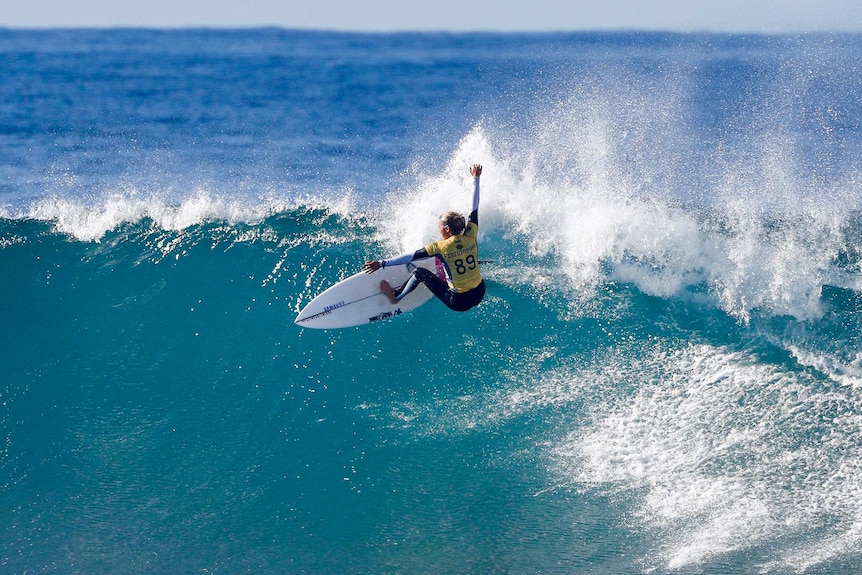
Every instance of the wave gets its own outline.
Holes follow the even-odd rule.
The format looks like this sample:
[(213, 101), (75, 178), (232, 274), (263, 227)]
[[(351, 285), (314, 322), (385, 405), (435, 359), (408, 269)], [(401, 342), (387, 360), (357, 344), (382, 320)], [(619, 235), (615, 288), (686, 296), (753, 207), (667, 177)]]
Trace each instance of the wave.
[(750, 190), (750, 196), (708, 206), (628, 191), (624, 186), (552, 178), (540, 173), (541, 159), (518, 167), (503, 159), (488, 133), (479, 126), (462, 140), (442, 172), (434, 174), (416, 173), (405, 191), (368, 201), (349, 192), (298, 197), (288, 195), (232, 198), (198, 191), (176, 205), (154, 195), (118, 194), (84, 200), (57, 197), (43, 198), (13, 217), (49, 222), (55, 231), (83, 242), (99, 242), (120, 226), (146, 220), (160, 230), (181, 231), (210, 222), (255, 226), (271, 218), (300, 211), (322, 210), (362, 226), (371, 225), (370, 248), (357, 250), (381, 255), (415, 250), (435, 237), (437, 215), (451, 208), (467, 210), (470, 184), (466, 166), (478, 159), (485, 164), (482, 188), (483, 257), (504, 261), (510, 280), (565, 293), (566, 299), (575, 303), (589, 300), (601, 286), (611, 283), (632, 284), (650, 296), (706, 298), (744, 324), (756, 316), (790, 316), (800, 321), (821, 319), (827, 311), (822, 296), (824, 285), (854, 291), (862, 290), (862, 213), (854, 203), (811, 199), (803, 193), (775, 208), (773, 193)]
[[(759, 208), (755, 203), (727, 206), (725, 210), (572, 185), (550, 188), (499, 160), (487, 133), (479, 127), (466, 136), (442, 173), (418, 176), (409, 191), (372, 203), (351, 197), (264, 198), (253, 203), (199, 193), (176, 206), (153, 198), (111, 197), (94, 204), (54, 198), (37, 203), (19, 219), (0, 220), (0, 254), (9, 257), (15, 246), (30, 243), (35, 252), (44, 249), (31, 241), (48, 231), (72, 261), (110, 255), (112, 260), (132, 265), (184, 259), (201, 245), (214, 252), (262, 248), (255, 266), (265, 285), (291, 273), (293, 290), (283, 294), (295, 311), (326, 286), (356, 271), (365, 259), (411, 251), (433, 239), (437, 214), (469, 203), (471, 181), (466, 168), (475, 157), (483, 160), (481, 223), (481, 256), (494, 262), (485, 272), (490, 280), (536, 300), (563, 321), (576, 321), (591, 314), (618, 316), (636, 300), (641, 307), (651, 298), (682, 309), (690, 307), (706, 318), (721, 313), (741, 329), (766, 338), (807, 365), (816, 366), (854, 383), (859, 319), (858, 293), (862, 292), (862, 220), (854, 209), (822, 204), (776, 213)], [(630, 315), (648, 323), (654, 319), (634, 312)]]

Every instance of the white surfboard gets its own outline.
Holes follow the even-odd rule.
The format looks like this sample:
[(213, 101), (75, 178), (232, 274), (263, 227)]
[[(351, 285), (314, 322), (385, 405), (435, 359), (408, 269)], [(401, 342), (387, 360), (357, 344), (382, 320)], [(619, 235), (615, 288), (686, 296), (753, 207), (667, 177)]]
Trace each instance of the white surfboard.
[(445, 272), (442, 265), (435, 257), (413, 262), (412, 264), (387, 267), (370, 274), (360, 272), (341, 281), (321, 293), (305, 306), (296, 318), (295, 323), (303, 327), (322, 329), (344, 328), (366, 324), (394, 317), (421, 306), (434, 296), (422, 283), (396, 304), (392, 304), (386, 295), (380, 291), (380, 280), (387, 280), (392, 286), (397, 288), (409, 278), (411, 265), (426, 268), (445, 280)]

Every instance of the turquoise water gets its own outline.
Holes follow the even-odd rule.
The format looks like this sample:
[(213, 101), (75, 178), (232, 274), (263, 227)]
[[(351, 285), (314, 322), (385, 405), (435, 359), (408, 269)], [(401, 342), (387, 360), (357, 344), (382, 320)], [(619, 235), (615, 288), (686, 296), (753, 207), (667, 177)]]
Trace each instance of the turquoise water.
[[(359, 35), (279, 31), (115, 31), (0, 32), (3, 109), (0, 125), (0, 366), (0, 566), (4, 572), (121, 573), (855, 573), (860, 567), (862, 379), (860, 272), (860, 40), (858, 36), (760, 37), (641, 34), (519, 35)], [(339, 331), (307, 330), (292, 324), (296, 313), (325, 287), (357, 271), (365, 259), (399, 254), (435, 239), (437, 213), (469, 207), (471, 162), (483, 163), (480, 242), (489, 294), (479, 308), (457, 315), (435, 301), (391, 321)]]

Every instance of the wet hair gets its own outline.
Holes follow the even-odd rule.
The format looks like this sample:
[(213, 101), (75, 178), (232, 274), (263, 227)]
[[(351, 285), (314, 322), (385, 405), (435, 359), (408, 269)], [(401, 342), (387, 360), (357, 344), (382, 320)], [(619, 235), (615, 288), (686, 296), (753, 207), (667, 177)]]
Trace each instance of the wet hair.
[(466, 221), (464, 216), (458, 212), (450, 211), (444, 214), (440, 217), (440, 221), (445, 225), (449, 227), (450, 233), (453, 235), (459, 235), (463, 233), (466, 227)]

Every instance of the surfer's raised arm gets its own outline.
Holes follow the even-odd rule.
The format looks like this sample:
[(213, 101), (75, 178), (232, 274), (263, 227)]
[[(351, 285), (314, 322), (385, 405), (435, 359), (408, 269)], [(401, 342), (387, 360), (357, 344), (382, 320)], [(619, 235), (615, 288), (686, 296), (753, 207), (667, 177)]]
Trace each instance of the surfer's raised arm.
[(474, 163), (469, 170), (474, 179), (474, 192), (471, 212), (468, 221), (462, 214), (450, 211), (442, 215), (437, 223), (442, 239), (412, 253), (407, 253), (392, 259), (367, 261), (362, 267), (363, 272), (370, 274), (387, 267), (407, 264), (418, 259), (425, 259), (435, 255), (438, 259), (438, 267), (445, 270), (438, 275), (423, 267), (415, 267), (406, 282), (397, 289), (392, 287), (386, 279), (380, 282), (380, 290), (395, 305), (422, 283), (452, 310), (465, 311), (481, 302), (485, 293), (485, 284), (481, 275), (477, 241), (478, 231), (478, 212), (482, 166)]
[(474, 164), (470, 169), (470, 173), (474, 178), (474, 192), (472, 206), (472, 210), (469, 216), (469, 221), (478, 225), (478, 212), (480, 196), (480, 178), (482, 171), (482, 166), (478, 164)]

